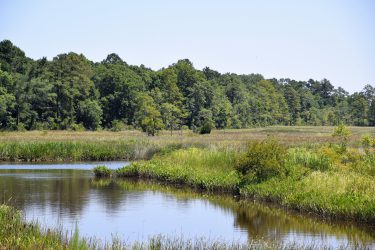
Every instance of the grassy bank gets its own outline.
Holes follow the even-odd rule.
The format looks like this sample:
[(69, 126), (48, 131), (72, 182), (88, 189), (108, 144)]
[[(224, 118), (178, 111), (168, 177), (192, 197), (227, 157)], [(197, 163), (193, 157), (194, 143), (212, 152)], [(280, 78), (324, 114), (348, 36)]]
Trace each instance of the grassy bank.
[(89, 161), (93, 160), (97, 161), (112, 160), (122, 160), (145, 159), (149, 158), (154, 153), (160, 149), (157, 146), (141, 140), (131, 140), (129, 141), (117, 141), (113, 142), (107, 141), (100, 142), (52, 141), (28, 142), (24, 141), (18, 142), (0, 142), (0, 161), (66, 161)]
[(0, 249), (68, 249), (69, 245), (66, 237), (60, 231), (56, 230), (43, 230), (40, 226), (35, 223), (27, 223), (23, 220), (20, 212), (10, 207), (4, 205), (0, 205)]
[(208, 149), (189, 148), (175, 151), (156, 157), (149, 161), (137, 162), (117, 170), (115, 174), (119, 177), (132, 177), (156, 179), (161, 181), (165, 181), (169, 183), (187, 185), (191, 187), (212, 191), (230, 192), (232, 193), (237, 191), (240, 180), (238, 175), (234, 169), (227, 166), (233, 166), (236, 154), (232, 151), (220, 151)]
[(257, 148), (252, 147), (248, 164), (253, 168), (248, 171), (242, 171), (239, 165), (244, 153), (238, 153), (231, 150), (215, 149), (198, 149), (194, 148), (177, 150), (166, 154), (153, 157), (150, 161), (145, 161), (134, 163), (129, 167), (125, 167), (117, 171), (117, 177), (132, 177), (150, 178), (169, 183), (186, 185), (205, 190), (231, 192), (246, 197), (275, 202), (289, 208), (306, 212), (311, 212), (323, 217), (336, 218), (364, 222), (375, 226), (375, 156), (371, 154), (365, 154), (359, 149), (352, 148), (340, 153), (336, 145), (317, 145), (306, 147), (286, 147), (279, 145), (282, 156), (280, 162), (275, 155), (278, 149), (271, 145), (268, 149), (264, 145)]
[[(166, 249), (248, 249), (329, 249), (325, 244), (310, 242), (305, 245), (294, 243), (286, 243), (261, 240), (251, 240), (247, 243), (242, 243), (236, 242), (230, 243), (222, 241), (219, 239), (211, 239), (199, 238), (189, 239), (182, 236), (164, 236), (160, 235), (154, 236), (143, 242), (127, 243), (117, 238), (112, 239), (111, 243), (105, 243), (101, 242), (96, 239), (89, 239), (80, 237), (77, 230), (71, 235), (55, 229), (43, 229), (39, 224), (26, 222), (24, 221), (20, 212), (6, 205), (0, 205), (0, 249), (70, 249), (74, 250), (83, 249), (149, 249), (157, 250)], [(341, 246), (343, 249), (345, 246)]]

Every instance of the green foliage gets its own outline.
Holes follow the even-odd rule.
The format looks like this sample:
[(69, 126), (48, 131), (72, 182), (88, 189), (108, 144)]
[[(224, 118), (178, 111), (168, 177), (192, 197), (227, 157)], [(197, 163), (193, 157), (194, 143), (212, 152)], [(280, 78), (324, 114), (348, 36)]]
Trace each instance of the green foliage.
[(375, 151), (375, 137), (374, 137), (370, 135), (364, 135), (363, 137), (362, 135), (361, 142), (362, 146), (367, 154), (374, 153)]
[(85, 131), (85, 128), (83, 124), (79, 123), (80, 124), (73, 124), (71, 125), (71, 129), (75, 131)]
[(104, 166), (96, 166), (93, 170), (94, 174), (96, 178), (107, 178), (111, 176), (112, 174), (112, 169), (111, 171), (108, 167)]
[(331, 136), (338, 138), (340, 145), (340, 151), (341, 153), (346, 152), (348, 140), (351, 134), (351, 131), (343, 124), (341, 124), (334, 128), (334, 130)]
[(341, 88), (336, 89), (327, 79), (302, 81), (287, 79), (265, 79), (260, 74), (239, 75), (230, 73), (222, 74), (207, 67), (202, 70), (195, 69), (191, 61), (184, 59), (158, 71), (154, 71), (144, 66), (130, 66), (114, 53), (110, 54), (101, 62), (90, 62), (83, 54), (70, 53), (58, 55), (51, 60), (44, 58), (35, 61), (27, 57), (24, 52), (7, 40), (0, 42), (0, 130), (31, 130), (41, 127), (45, 129), (69, 129), (76, 124), (82, 123), (86, 129), (93, 130), (102, 128), (109, 129), (116, 125), (116, 121), (122, 121), (128, 127), (138, 127), (150, 135), (156, 135), (162, 129), (167, 128), (171, 133), (185, 125), (198, 133), (204, 124), (209, 123), (212, 128), (222, 129), (231, 128), (244, 128), (274, 125), (333, 125), (342, 124), (362, 126), (375, 126), (375, 92), (373, 87), (367, 84), (361, 92), (350, 94)]
[(48, 141), (40, 141), (0, 142), (0, 160), (5, 161), (86, 161), (95, 160), (95, 161), (118, 160), (147, 159), (153, 154), (158, 151), (158, 147), (152, 144), (139, 140), (134, 140), (126, 141), (120, 140), (118, 141), (104, 141), (88, 142), (82, 141), (78, 142), (72, 141), (64, 141), (60, 142)]
[(156, 107), (153, 98), (145, 94), (143, 94), (138, 97), (138, 109), (139, 109), (136, 114), (139, 126), (141, 127), (142, 131), (147, 133), (148, 135), (155, 136), (164, 126), (160, 113)]
[(156, 156), (151, 160), (147, 162), (143, 162), (133, 163), (129, 166), (123, 167), (116, 171), (117, 177), (134, 177), (151, 178), (171, 183), (180, 184), (184, 184), (196, 188), (211, 191), (236, 192), (239, 181), (237, 173), (233, 168), (234, 158), (233, 152), (221, 152), (213, 150), (197, 148), (190, 148), (173, 151), (162, 155)]
[(284, 164), (284, 160), (286, 157), (286, 148), (275, 140), (270, 138), (266, 140), (262, 141), (254, 141), (249, 143), (246, 152), (237, 158), (236, 170), (244, 177), (244, 181), (251, 181), (254, 179), (257, 181), (263, 181), (268, 179), (272, 177), (283, 175), (285, 172)]
[(332, 162), (330, 158), (325, 154), (322, 152), (313, 152), (310, 150), (305, 149), (307, 148), (293, 148), (289, 150), (288, 151), (288, 155), (286, 164), (290, 166), (299, 166), (308, 168), (312, 170), (326, 171), (330, 169), (332, 166)]
[(175, 106), (175, 105), (168, 103), (163, 103), (161, 107), (161, 112), (164, 124), (166, 125), (166, 128), (170, 130), (172, 136), (173, 131), (181, 127), (181, 119), (185, 117), (185, 115), (182, 110)]
[(66, 240), (63, 238), (63, 234), (56, 230), (50, 230), (46, 232), (41, 229), (40, 226), (34, 223), (25, 223), (22, 218), (21, 213), (13, 208), (5, 205), (0, 205), (0, 247), (4, 249), (15, 249), (13, 248), (22, 249), (66, 249), (69, 247), (65, 244)]
[[(89, 123), (84, 119), (91, 119), (88, 109), (94, 108), (94, 112), (98, 112), (97, 108), (87, 100), (91, 98), (97, 98), (94, 84), (91, 79), (93, 72), (89, 61), (84, 56), (73, 53), (61, 54), (55, 57), (48, 66), (49, 73), (44, 77), (54, 84), (51, 90), (54, 95), (53, 106), (55, 113), (55, 118), (61, 125), (61, 129), (69, 128), (71, 124), (75, 122), (77, 118), (85, 123)], [(80, 106), (80, 105), (85, 106), (80, 110)], [(90, 116), (88, 118), (84, 116)], [(82, 113), (77, 112), (78, 110)]]
[(95, 130), (99, 128), (101, 123), (102, 111), (102, 110), (97, 101), (89, 100), (85, 100), (80, 102), (79, 103), (77, 115), (77, 122), (81, 122), (84, 126), (87, 129), (91, 130)]
[[(328, 216), (348, 220), (362, 221), (371, 224), (375, 222), (375, 198), (373, 194), (375, 183), (374, 159), (353, 149), (348, 150), (345, 154), (338, 154), (329, 147), (323, 146), (298, 147), (286, 149), (275, 141), (269, 139), (265, 141), (251, 143), (247, 151), (238, 160), (238, 154), (230, 150), (196, 149), (198, 148), (183, 149), (156, 156), (150, 161), (133, 163), (132, 165), (117, 170), (117, 177), (127, 177), (150, 178), (169, 183), (186, 185), (206, 190), (232, 192), (239, 193), (241, 197), (255, 198), (269, 201), (273, 201), (285, 206), (302, 211), (312, 212), (324, 217)], [(344, 158), (352, 159), (343, 164)]]
[(123, 121), (119, 120), (113, 120), (112, 123), (111, 130), (115, 132), (117, 132), (125, 130), (127, 128), (125, 123)]
[(210, 122), (206, 121), (207, 122), (204, 122), (202, 126), (199, 129), (199, 133), (202, 134), (210, 134), (212, 129), (212, 126)]
[(198, 115), (198, 119), (195, 124), (198, 126), (196, 130), (199, 134), (210, 134), (212, 129), (214, 125), (213, 124), (212, 113), (211, 111), (206, 109), (202, 109), (199, 113)]

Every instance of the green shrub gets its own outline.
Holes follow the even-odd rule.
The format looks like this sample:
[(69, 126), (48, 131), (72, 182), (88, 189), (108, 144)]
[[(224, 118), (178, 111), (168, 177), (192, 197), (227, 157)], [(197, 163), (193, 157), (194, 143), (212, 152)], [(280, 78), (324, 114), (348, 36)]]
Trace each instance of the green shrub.
[(119, 120), (116, 120), (112, 121), (112, 124), (111, 131), (116, 132), (127, 130), (125, 129), (127, 128), (125, 123), (123, 121)]
[(108, 168), (109, 167), (103, 166), (98, 166), (93, 169), (93, 170), (95, 177), (100, 178), (106, 178), (111, 176), (112, 172), (113, 171)]
[(236, 170), (244, 177), (245, 181), (251, 181), (255, 180), (262, 181), (268, 179), (272, 177), (281, 175), (285, 172), (284, 165), (284, 160), (286, 156), (286, 148), (275, 140), (273, 139), (269, 139), (259, 142), (260, 141), (250, 142), (248, 145), (247, 151), (237, 159)]
[(84, 131), (86, 130), (84, 126), (82, 126), (84, 125), (80, 123), (78, 124), (73, 124), (71, 125), (71, 129), (74, 131)]
[(362, 146), (364, 149), (366, 153), (366, 154), (370, 154), (370, 153), (375, 150), (370, 150), (375, 148), (375, 137), (371, 137), (373, 136), (367, 134), (367, 135), (362, 136), (361, 141)]
[(345, 125), (341, 124), (336, 127), (335, 127), (333, 132), (332, 135), (333, 137), (338, 138), (339, 144), (339, 152), (341, 153), (345, 153), (347, 149), (348, 140), (352, 133)]
[(212, 129), (212, 127), (211, 123), (207, 122), (206, 122), (200, 127), (199, 132), (201, 134), (210, 134)]

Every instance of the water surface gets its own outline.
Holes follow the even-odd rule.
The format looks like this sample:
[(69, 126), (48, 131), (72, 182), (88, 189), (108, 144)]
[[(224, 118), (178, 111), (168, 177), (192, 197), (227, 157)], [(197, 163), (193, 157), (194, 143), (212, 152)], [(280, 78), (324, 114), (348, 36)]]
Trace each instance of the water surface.
[(237, 201), (231, 197), (200, 194), (188, 190), (169, 187), (150, 182), (126, 180), (96, 180), (90, 170), (96, 165), (106, 165), (114, 169), (127, 164), (123, 162), (104, 163), (54, 164), (0, 165), (0, 201), (11, 204), (24, 211), (27, 220), (36, 220), (45, 226), (52, 227), (61, 226), (67, 230), (72, 230), (77, 225), (81, 235), (98, 238), (102, 240), (111, 240), (113, 236), (117, 236), (129, 243), (138, 240), (146, 240), (151, 236), (160, 234), (165, 235), (182, 236), (186, 238), (203, 237), (217, 240), (245, 242), (250, 239), (268, 239), (287, 242), (310, 243), (323, 243), (329, 246), (350, 245), (355, 241), (375, 248), (375, 236), (373, 230), (349, 224), (332, 223), (288, 212), (262, 204), (246, 201)]

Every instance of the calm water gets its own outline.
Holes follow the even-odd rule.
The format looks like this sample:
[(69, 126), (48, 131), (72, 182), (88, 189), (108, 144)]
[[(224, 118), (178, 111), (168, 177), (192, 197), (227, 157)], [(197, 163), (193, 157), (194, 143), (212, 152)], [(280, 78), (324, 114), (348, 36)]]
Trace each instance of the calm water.
[(158, 234), (180, 236), (187, 238), (201, 237), (231, 241), (240, 241), (245, 242), (249, 239), (260, 238), (305, 243), (313, 242), (318, 243), (323, 242), (333, 247), (342, 244), (348, 245), (355, 241), (366, 244), (371, 247), (375, 247), (375, 233), (370, 228), (362, 228), (348, 224), (341, 224), (324, 222), (318, 219), (289, 213), (279, 209), (256, 203), (245, 201), (237, 201), (230, 197), (215, 196), (199, 194), (183, 189), (178, 189), (147, 182), (99, 180), (95, 180), (90, 170), (96, 165), (107, 165), (114, 169), (124, 165), (124, 162), (104, 163), (54, 164), (0, 165), (0, 201), (11, 204), (24, 211), (28, 220), (36, 220), (43, 225), (52, 227), (61, 226), (67, 230), (72, 230), (77, 225), (82, 236), (94, 236), (103, 240), (111, 240), (113, 236), (117, 236), (129, 242), (148, 239), (150, 236)]

